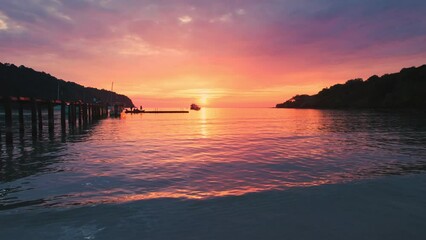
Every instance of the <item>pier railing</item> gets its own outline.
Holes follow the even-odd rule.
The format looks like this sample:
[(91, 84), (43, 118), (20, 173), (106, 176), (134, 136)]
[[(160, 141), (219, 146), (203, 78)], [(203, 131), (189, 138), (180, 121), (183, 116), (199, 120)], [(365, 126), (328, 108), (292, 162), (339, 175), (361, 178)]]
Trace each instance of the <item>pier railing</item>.
[[(46, 100), (24, 97), (0, 97), (0, 103), (3, 107), (4, 113), (5, 133), (5, 139), (6, 143), (11, 144), (13, 143), (13, 129), (19, 126), (19, 130), (21, 133), (25, 131), (24, 111), (31, 111), (31, 129), (33, 137), (36, 137), (38, 132), (41, 132), (43, 128), (43, 109), (47, 109), (47, 122), (49, 133), (53, 133), (55, 127), (54, 106), (60, 106), (60, 115), (61, 129), (64, 133), (67, 128), (72, 129), (78, 126), (86, 126), (96, 120), (99, 120), (108, 117), (108, 104), (100, 103), (85, 103), (81, 101), (73, 101), (69, 102), (58, 100)], [(18, 118), (17, 122), (15, 122), (13, 117), (17, 112)], [(0, 142), (3, 134), (0, 128)]]

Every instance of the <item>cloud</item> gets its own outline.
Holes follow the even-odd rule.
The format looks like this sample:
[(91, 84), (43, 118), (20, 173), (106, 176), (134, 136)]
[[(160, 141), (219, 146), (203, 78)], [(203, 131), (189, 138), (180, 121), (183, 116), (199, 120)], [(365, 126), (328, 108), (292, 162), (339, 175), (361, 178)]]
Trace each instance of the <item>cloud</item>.
[[(243, 88), (247, 94), (256, 95), (256, 88), (268, 89), (282, 85), (300, 86), (304, 85), (317, 86), (313, 81), (349, 76), (349, 70), (365, 66), (373, 71), (372, 63), (386, 62), (387, 66), (404, 66), (409, 63), (426, 62), (426, 17), (426, 1), (420, 0), (346, 0), (302, 0), (298, 1), (278, 0), (261, 1), (255, 0), (234, 1), (188, 0), (165, 1), (161, 0), (22, 0), (18, 1), (0, 0), (0, 61), (13, 60), (18, 64), (35, 64), (43, 70), (56, 69), (69, 69), (68, 74), (78, 71), (81, 76), (88, 75), (91, 80), (112, 78), (114, 72), (117, 78), (127, 78), (129, 89), (140, 81), (148, 84), (147, 88), (166, 89), (176, 88), (179, 93), (193, 85), (190, 89), (226, 89), (228, 93)], [(90, 66), (94, 73), (84, 72), (85, 66)]]
[(187, 24), (193, 21), (192, 17), (185, 15), (186, 16), (182, 16), (177, 19), (183, 24)]
[(5, 21), (1, 19), (0, 20), (0, 30), (4, 30), (8, 29), (8, 27)]
[(210, 19), (209, 23), (210, 22), (212, 23), (219, 22), (223, 22), (221, 23), (230, 22), (232, 20), (233, 16), (233, 14), (229, 13), (225, 14), (224, 14), (220, 16)]
[(6, 16), (0, 12), (0, 31), (3, 30), (7, 30), (9, 28), (6, 20)]
[(144, 56), (155, 55), (162, 55), (183, 54), (177, 50), (161, 48), (159, 47), (154, 47), (148, 44), (142, 39), (138, 36), (132, 35), (126, 35), (121, 39), (113, 41), (109, 46), (102, 46), (102, 48), (109, 47), (113, 49), (116, 53), (124, 55)]
[[(295, 2), (283, 1), (242, 1), (238, 2), (218, 1), (192, 1), (188, 0), (168, 2), (164, 1), (141, 1), (129, 0), (122, 2), (111, 0), (81, 0), (71, 1), (49, 0), (35, 1), (31, 0), (15, 1), (3, 1), (1, 8), (9, 18), (27, 30), (29, 35), (39, 39), (52, 39), (57, 42), (76, 41), (82, 38), (101, 42), (105, 38), (121, 38), (120, 35), (137, 35), (149, 45), (164, 48), (184, 48), (193, 52), (248, 56), (268, 56), (272, 57), (287, 56), (302, 49), (306, 49), (315, 54), (319, 51), (323, 51), (347, 54), (352, 51), (368, 50), (370, 46), (380, 43), (402, 41), (425, 36), (426, 23), (420, 9), (426, 9), (425, 1), (388, 1), (380, 0), (372, 2), (364, 0), (359, 1), (351, 0), (345, 2), (332, 0), (324, 1), (315, 0), (311, 1), (304, 0)], [(2, 20), (3, 29), (9, 26), (7, 21)], [(229, 23), (225, 25), (217, 25), (211, 23)], [(184, 29), (178, 25), (189, 25)]]
[(234, 12), (238, 15), (245, 15), (246, 13), (247, 12), (243, 9), (238, 9)]

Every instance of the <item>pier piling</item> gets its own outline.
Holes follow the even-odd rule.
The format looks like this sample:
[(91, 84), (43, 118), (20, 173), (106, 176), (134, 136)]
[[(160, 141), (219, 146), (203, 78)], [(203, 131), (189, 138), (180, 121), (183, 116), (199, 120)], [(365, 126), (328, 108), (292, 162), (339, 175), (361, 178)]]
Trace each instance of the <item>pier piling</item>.
[(66, 103), (63, 101), (61, 101), (61, 126), (62, 132), (65, 132), (66, 128)]
[(53, 132), (54, 126), (54, 113), (53, 109), (54, 110), (52, 101), (49, 101), (47, 105), (48, 111), (48, 127), (49, 133)]
[(86, 111), (88, 111), (87, 104), (83, 104), (83, 124), (86, 125), (87, 125), (88, 116), (88, 112)]
[(6, 127), (5, 131), (6, 139), (6, 144), (11, 144), (13, 143), (13, 139), (12, 122), (12, 103), (10, 98), (6, 98), (4, 102), (5, 121), (5, 125)]
[(36, 137), (37, 133), (37, 110), (36, 101), (33, 99), (31, 99), (31, 114), (32, 130), (32, 136), (35, 137)]
[(78, 105), (78, 110), (79, 114), (78, 114), (79, 116), (78, 121), (79, 127), (82, 127), (83, 118), (82, 114), (83, 116), (83, 111), (82, 107), (83, 105), (84, 104), (80, 103)]
[(42, 134), (43, 124), (42, 109), (42, 105), (39, 103), (37, 103), (38, 118), (38, 122), (39, 134)]
[[(60, 125), (64, 138), (67, 127), (73, 132), (78, 123), (79, 128), (88, 127), (86, 126), (98, 120), (107, 118), (109, 115), (109, 106), (105, 103), (86, 103), (81, 101), (69, 102), (61, 100), (46, 100), (24, 97), (6, 97), (0, 96), (0, 106), (3, 106), (4, 112), (4, 118), (0, 119), (0, 125), (2, 125), (0, 135), (0, 142), (4, 139), (6, 139), (6, 145), (10, 145), (13, 144), (13, 133), (17, 131), (19, 126), (19, 136), (22, 141), (25, 136), (25, 111), (29, 111), (31, 114), (31, 128), (33, 141), (36, 141), (42, 137), (44, 125), (48, 125), (49, 138), (54, 140), (55, 136), (54, 131), (56, 131), (55, 126), (55, 106), (60, 106)], [(46, 121), (43, 121), (43, 110), (46, 106), (47, 117)]]
[(21, 136), (24, 132), (24, 124), (23, 103), (20, 99), (19, 101), (19, 112), (18, 110), (19, 114), (19, 129)]
[(75, 105), (74, 103), (70, 103), (70, 125), (73, 129), (75, 127), (76, 121), (76, 110)]

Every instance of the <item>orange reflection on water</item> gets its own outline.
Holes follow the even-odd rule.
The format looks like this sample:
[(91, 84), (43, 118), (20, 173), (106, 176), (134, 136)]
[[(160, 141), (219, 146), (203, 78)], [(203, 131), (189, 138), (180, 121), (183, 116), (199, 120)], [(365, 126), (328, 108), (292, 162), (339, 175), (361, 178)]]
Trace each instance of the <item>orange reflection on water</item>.
[[(330, 156), (346, 157), (346, 150), (328, 138), (334, 137), (326, 127), (334, 125), (332, 119), (324, 112), (315, 110), (243, 109), (218, 109), (204, 108), (200, 111), (192, 111), (188, 114), (141, 114), (127, 115), (121, 119), (109, 120), (102, 123), (94, 136), (106, 146), (93, 154), (92, 166), (84, 168), (88, 175), (109, 178), (118, 178), (125, 188), (127, 183), (133, 188), (120, 191), (103, 192), (101, 201), (122, 202), (160, 198), (202, 199), (229, 196), (237, 196), (257, 192), (298, 187), (309, 187), (345, 181), (340, 171), (346, 167), (344, 162), (335, 161)], [(94, 197), (90, 197), (90, 201), (96, 201)], [(99, 175), (99, 169), (106, 169), (102, 171)]]
[[(256, 187), (251, 187), (247, 186), (242, 188), (232, 188), (233, 186), (227, 186), (230, 188), (227, 190), (219, 191), (213, 189), (209, 191), (194, 191), (173, 189), (162, 191), (156, 191), (139, 194), (138, 193), (132, 194), (123, 195), (115, 196), (110, 192), (103, 192), (103, 196), (99, 197), (90, 197), (90, 200), (86, 201), (86, 204), (91, 204), (96, 202), (111, 203), (123, 203), (142, 200), (159, 199), (163, 198), (180, 199), (187, 199), (202, 200), (223, 197), (236, 196), (240, 196), (252, 193), (257, 193), (267, 191), (279, 190), (283, 190), (296, 187), (311, 187), (335, 183), (330, 180), (321, 180), (317, 181), (294, 183), (288, 183), (281, 187), (274, 186)], [(82, 204), (85, 204), (83, 201)]]
[(201, 118), (200, 127), (200, 131), (202, 138), (207, 138), (209, 134), (207, 123), (207, 119), (212, 117), (213, 116), (208, 116), (209, 111), (207, 111), (209, 110), (205, 108), (200, 110), (200, 120)]

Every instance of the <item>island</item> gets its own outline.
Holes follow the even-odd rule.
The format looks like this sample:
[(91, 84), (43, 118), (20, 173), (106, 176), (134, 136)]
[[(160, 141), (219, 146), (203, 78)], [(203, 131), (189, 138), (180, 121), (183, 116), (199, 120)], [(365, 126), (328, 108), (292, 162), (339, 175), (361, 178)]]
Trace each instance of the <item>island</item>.
[(76, 83), (62, 80), (44, 72), (35, 71), (34, 69), (23, 66), (18, 66), (8, 63), (0, 63), (0, 96), (23, 97), (27, 97), (48, 100), (61, 100), (69, 102), (74, 101), (80, 101), (88, 103), (104, 103), (115, 104), (119, 103), (126, 107), (134, 107), (132, 100), (128, 97), (114, 92), (102, 89), (102, 90), (90, 87), (85, 87)]
[(337, 84), (322, 90), (314, 95), (297, 95), (282, 103), (277, 104), (275, 108), (302, 108), (325, 109), (367, 108), (405, 108), (426, 109), (426, 64), (419, 67), (404, 68), (400, 72), (391, 74), (386, 74), (380, 77), (376, 75), (372, 76), (366, 80), (360, 79), (353, 79), (348, 81), (344, 84)]

